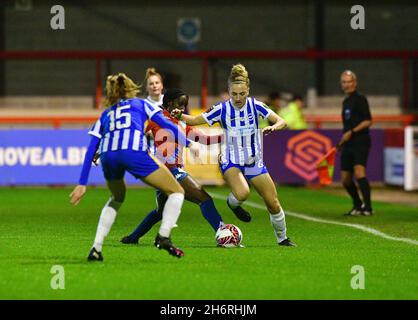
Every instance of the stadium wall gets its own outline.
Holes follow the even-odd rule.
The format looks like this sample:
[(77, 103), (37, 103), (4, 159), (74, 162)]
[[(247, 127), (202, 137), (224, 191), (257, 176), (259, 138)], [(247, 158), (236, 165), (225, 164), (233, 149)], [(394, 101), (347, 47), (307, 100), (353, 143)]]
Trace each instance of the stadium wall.
[[(12, 3), (4, 8), (4, 50), (181, 50), (185, 49), (177, 40), (176, 31), (177, 19), (181, 17), (196, 17), (201, 20), (202, 30), (201, 40), (194, 49), (203, 50), (302, 50), (315, 46), (314, 1), (297, 1), (289, 2), (265, 1), (237, 6), (220, 1), (211, 1), (205, 4), (189, 1), (178, 2), (162, 1), (145, 2), (131, 1), (94, 1), (86, 3), (81, 1), (62, 1), (66, 11), (66, 30), (52, 31), (49, 24), (51, 18), (49, 1), (34, 1), (31, 11), (18, 11)], [(324, 50), (411, 50), (417, 48), (416, 25), (418, 18), (418, 4), (406, 1), (396, 1), (391, 4), (376, 1), (366, 5), (366, 30), (354, 31), (349, 27), (350, 18), (350, 5), (339, 2), (324, 1), (324, 15), (322, 23)], [(95, 91), (95, 61), (69, 60), (65, 61), (9, 60), (4, 63), (5, 95), (88, 95)], [(402, 87), (402, 61), (394, 60), (339, 60), (324, 62), (323, 87), (326, 95), (339, 93), (338, 77), (342, 69), (353, 68), (359, 75), (361, 90), (369, 94), (401, 95)], [(248, 66), (252, 80), (252, 93), (262, 95), (274, 90), (306, 93), (306, 89), (315, 85), (315, 62), (299, 60), (282, 61), (266, 60), (260, 61), (244, 59), (240, 61)], [(179, 85), (192, 94), (200, 94), (201, 64), (196, 60), (130, 60), (119, 60), (107, 61), (104, 69), (105, 73), (124, 71), (141, 81), (146, 67), (155, 66), (166, 76), (167, 85)], [(224, 88), (231, 63), (239, 62), (233, 59), (210, 61), (210, 94), (217, 94)]]

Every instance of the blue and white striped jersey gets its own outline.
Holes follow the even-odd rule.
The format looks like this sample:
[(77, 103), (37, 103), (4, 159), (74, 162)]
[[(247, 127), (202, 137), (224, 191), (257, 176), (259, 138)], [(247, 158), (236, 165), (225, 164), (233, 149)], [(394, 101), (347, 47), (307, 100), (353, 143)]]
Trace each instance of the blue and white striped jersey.
[[(156, 108), (160, 108), (162, 110), (161, 105), (162, 107), (163, 101), (163, 94), (161, 94), (159, 100), (160, 101), (156, 101), (151, 98), (152, 97), (148, 95), (145, 99), (145, 101), (149, 103), (151, 105)], [(150, 150), (151, 154), (155, 155), (156, 154), (156, 150), (155, 146), (154, 139), (152, 136), (148, 136), (147, 138), (148, 148)]]
[(263, 117), (264, 119), (268, 117), (272, 111), (263, 103), (254, 98), (248, 97), (244, 106), (239, 109), (233, 106), (231, 100), (228, 100), (213, 106), (206, 112), (202, 114), (203, 117), (210, 126), (218, 122), (224, 130), (224, 138), (221, 147), (221, 163), (226, 163), (230, 162), (241, 165), (249, 164), (253, 164), (255, 160), (260, 159), (262, 155), (262, 134), (258, 127), (259, 116)]
[(122, 100), (117, 104), (112, 106), (105, 110), (88, 133), (101, 139), (98, 151), (102, 153), (110, 151), (126, 150), (143, 151), (147, 151), (147, 142), (144, 132), (145, 126), (145, 122), (162, 109), (158, 107), (153, 106), (143, 99), (137, 98)]
[(165, 95), (160, 95), (159, 101), (156, 101), (151, 98), (151, 96), (147, 96), (145, 99), (148, 103), (155, 107), (161, 107), (161, 106), (163, 102), (163, 96)]

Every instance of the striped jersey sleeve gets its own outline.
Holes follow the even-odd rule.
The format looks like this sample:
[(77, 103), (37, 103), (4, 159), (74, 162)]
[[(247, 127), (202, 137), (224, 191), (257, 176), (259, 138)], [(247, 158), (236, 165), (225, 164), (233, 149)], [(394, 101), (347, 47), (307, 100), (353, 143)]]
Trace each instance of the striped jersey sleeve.
[(254, 99), (254, 106), (255, 104), (257, 114), (263, 118), (264, 119), (265, 119), (269, 116), (272, 111), (269, 107), (268, 107), (262, 102), (258, 100)]
[(100, 139), (102, 138), (102, 133), (101, 135), (102, 130), (101, 119), (98, 119), (94, 125), (92, 127), (88, 133), (88, 134), (96, 137)]
[(154, 115), (158, 112), (163, 110), (162, 109), (156, 105), (153, 105), (148, 102), (145, 100), (143, 100), (144, 104), (144, 109), (147, 115), (148, 119), (151, 119), (153, 115)]
[(218, 104), (213, 106), (209, 109), (209, 110), (203, 113), (202, 114), (202, 115), (204, 119), (210, 126), (214, 124), (215, 123), (220, 121), (221, 117), (222, 104)]

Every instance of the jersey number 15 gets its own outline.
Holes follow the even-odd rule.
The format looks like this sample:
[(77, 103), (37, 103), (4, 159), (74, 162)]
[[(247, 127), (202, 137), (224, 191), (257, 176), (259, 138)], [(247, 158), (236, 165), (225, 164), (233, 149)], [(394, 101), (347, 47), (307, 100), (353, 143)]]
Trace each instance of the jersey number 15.
[(131, 126), (131, 114), (128, 112), (123, 112), (123, 111), (128, 109), (132, 106), (128, 105), (116, 108), (116, 112), (113, 110), (109, 111), (107, 115), (110, 117), (109, 131), (114, 131), (116, 127), (117, 130), (127, 128)]

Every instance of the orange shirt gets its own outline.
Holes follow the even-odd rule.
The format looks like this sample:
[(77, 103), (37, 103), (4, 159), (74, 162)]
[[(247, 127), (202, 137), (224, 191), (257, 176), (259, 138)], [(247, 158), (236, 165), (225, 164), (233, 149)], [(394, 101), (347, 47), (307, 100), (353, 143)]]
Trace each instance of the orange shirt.
[[(156, 157), (169, 168), (183, 167), (183, 146), (177, 143), (174, 137), (164, 129), (154, 122), (150, 121), (146, 128), (145, 132), (151, 131), (154, 138), (154, 142), (156, 150)], [(222, 135), (212, 136), (208, 136), (199, 130), (188, 125), (171, 116), (167, 110), (163, 110), (163, 115), (172, 122), (178, 125), (179, 129), (186, 135), (186, 137), (194, 141), (198, 138), (198, 141), (203, 144), (220, 143), (222, 139)]]

